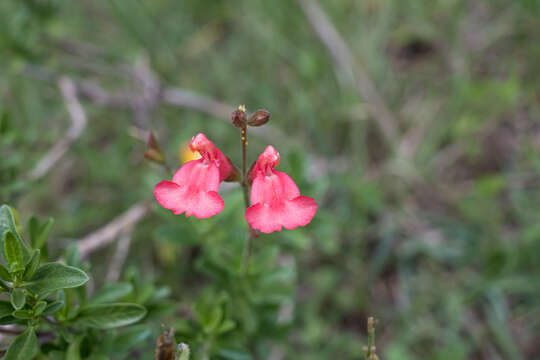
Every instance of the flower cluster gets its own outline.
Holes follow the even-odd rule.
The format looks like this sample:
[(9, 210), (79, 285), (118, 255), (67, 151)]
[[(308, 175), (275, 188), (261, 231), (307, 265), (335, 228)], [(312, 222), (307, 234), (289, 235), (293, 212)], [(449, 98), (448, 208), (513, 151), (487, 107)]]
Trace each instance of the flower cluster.
[[(204, 134), (201, 133), (192, 138), (189, 149), (200, 154), (200, 158), (186, 163), (174, 174), (172, 181), (164, 180), (158, 183), (154, 189), (156, 199), (160, 205), (178, 215), (184, 213), (188, 217), (192, 215), (197, 218), (208, 218), (221, 212), (224, 207), (224, 202), (218, 192), (220, 182), (233, 180), (237, 178), (237, 171), (230, 161)], [(307, 225), (313, 218), (317, 209), (317, 205), (314, 199), (306, 196), (301, 196), (298, 188), (292, 179), (286, 174), (275, 169), (281, 157), (274, 147), (268, 146), (265, 151), (261, 154), (248, 175), (249, 179), (252, 183), (250, 196), (251, 204), (246, 210), (245, 217), (251, 227), (264, 233), (269, 233), (282, 230), (282, 227), (289, 229)]]

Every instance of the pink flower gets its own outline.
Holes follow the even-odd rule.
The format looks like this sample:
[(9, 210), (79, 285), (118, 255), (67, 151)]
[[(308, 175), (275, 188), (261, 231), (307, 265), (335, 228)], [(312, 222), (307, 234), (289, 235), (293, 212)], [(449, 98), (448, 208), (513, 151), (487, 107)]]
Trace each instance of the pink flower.
[(252, 228), (259, 230), (264, 233), (270, 233), (276, 231), (281, 231), (283, 226), (287, 229), (293, 229), (299, 226), (305, 226), (311, 221), (317, 210), (317, 205), (314, 199), (306, 196), (301, 196), (298, 188), (294, 182), (287, 174), (275, 170), (274, 167), (278, 165), (280, 158), (279, 154), (272, 146), (268, 146), (265, 150), (259, 157), (249, 177), (253, 180), (251, 192), (251, 201), (252, 205), (246, 210), (245, 217)]
[(197, 218), (208, 218), (221, 212), (224, 207), (224, 201), (218, 194), (219, 183), (234, 175), (235, 169), (226, 156), (203, 134), (199, 132), (190, 142), (191, 151), (198, 151), (202, 157), (185, 163), (173, 176), (172, 181), (164, 180), (157, 184), (154, 189), (156, 199), (160, 205), (177, 215), (185, 212), (186, 217), (193, 216)]

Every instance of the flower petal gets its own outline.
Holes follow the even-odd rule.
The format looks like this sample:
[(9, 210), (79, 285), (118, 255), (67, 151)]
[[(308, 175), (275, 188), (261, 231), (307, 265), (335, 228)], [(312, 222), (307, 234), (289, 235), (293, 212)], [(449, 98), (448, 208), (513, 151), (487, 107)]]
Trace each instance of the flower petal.
[(279, 203), (275, 203), (271, 205), (259, 203), (249, 207), (246, 211), (245, 217), (251, 227), (264, 233), (270, 233), (276, 231), (281, 231), (283, 226), (287, 229), (293, 229), (299, 226), (305, 226), (311, 221), (317, 210), (317, 205), (314, 199), (306, 196), (299, 196), (291, 200), (285, 201)]
[(184, 199), (185, 203), (185, 212), (187, 218), (192, 215), (197, 218), (203, 219), (208, 218), (221, 212), (224, 208), (224, 201), (218, 193), (214, 191), (210, 191), (206, 192), (199, 192), (193, 195), (188, 198)]
[(167, 209), (175, 211), (179, 208), (179, 203), (180, 205), (184, 196), (185, 189), (176, 183), (167, 180), (163, 180), (154, 187), (154, 194), (156, 199), (161, 206)]
[(186, 217), (193, 216), (197, 218), (208, 218), (221, 212), (224, 207), (224, 202), (217, 192), (213, 191), (201, 191), (191, 192), (185, 187), (170, 181), (164, 180), (156, 185), (154, 189), (154, 193), (157, 200), (160, 205), (167, 209), (172, 210), (174, 214), (178, 215), (185, 212)]
[(274, 170), (271, 175), (265, 175), (261, 172), (259, 172), (253, 181), (251, 192), (251, 203), (254, 204), (260, 203), (267, 204), (282, 203), (280, 202), (294, 198), (300, 195), (299, 189), (291, 178), (286, 174), (282, 172)]
[(164, 208), (172, 210), (174, 214), (181, 214), (185, 212), (187, 218), (192, 215), (198, 218), (208, 218), (222, 211), (224, 207), (224, 202), (217, 192), (219, 185), (219, 171), (217, 166), (213, 163), (204, 162), (203, 159), (189, 161), (177, 171), (173, 177), (173, 181), (163, 181), (157, 184), (154, 189), (154, 193), (157, 200)]
[(282, 227), (280, 217), (276, 216), (276, 210), (267, 205), (263, 205), (262, 203), (258, 203), (249, 207), (245, 213), (245, 218), (251, 227), (264, 233), (270, 233), (276, 231), (281, 231)]
[(314, 199), (310, 197), (304, 196), (299, 196), (295, 198), (286, 202), (286, 209), (282, 215), (282, 220), (283, 226), (287, 229), (293, 229), (299, 226), (304, 226), (310, 223), (315, 214), (317, 210), (317, 205)]
[(215, 163), (219, 170), (220, 177), (220, 181), (223, 181), (229, 177), (233, 171), (233, 166), (229, 159), (201, 132), (193, 137), (190, 143), (190, 149), (193, 151), (198, 151), (201, 155), (204, 158)]
[(203, 159), (199, 159), (186, 162), (174, 175), (172, 181), (182, 186), (185, 186), (189, 188), (200, 189), (207, 191), (218, 191), (220, 179), (219, 176), (219, 171), (217, 167), (214, 163), (205, 163)]

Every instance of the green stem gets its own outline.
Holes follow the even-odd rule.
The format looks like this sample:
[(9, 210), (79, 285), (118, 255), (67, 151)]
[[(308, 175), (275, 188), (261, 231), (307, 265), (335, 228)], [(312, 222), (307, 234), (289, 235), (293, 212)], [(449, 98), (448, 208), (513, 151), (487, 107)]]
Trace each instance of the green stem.
[(375, 329), (377, 322), (377, 320), (373, 317), (369, 317), (367, 322), (368, 338), (368, 343), (367, 348), (365, 352), (365, 359), (368, 360), (378, 360), (378, 358), (376, 354), (375, 339)]

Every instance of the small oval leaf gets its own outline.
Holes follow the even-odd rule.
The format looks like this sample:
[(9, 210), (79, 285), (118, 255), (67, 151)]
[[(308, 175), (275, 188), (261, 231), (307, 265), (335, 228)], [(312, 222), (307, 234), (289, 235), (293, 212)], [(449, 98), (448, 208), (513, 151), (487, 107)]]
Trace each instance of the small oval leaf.
[(10, 296), (11, 302), (11, 303), (16, 310), (18, 310), (23, 308), (26, 302), (26, 297), (25, 292), (21, 289), (14, 289)]
[(46, 308), (47, 308), (47, 302), (45, 301), (39, 301), (34, 305), (33, 309), (34, 315), (37, 316), (41, 315)]
[(44, 316), (48, 315), (52, 315), (58, 311), (64, 306), (64, 302), (62, 301), (56, 301), (47, 305), (45, 309), (43, 310), (42, 315)]
[(27, 310), (15, 310), (12, 314), (15, 318), (25, 320), (33, 318), (33, 314), (31, 311)]
[(41, 295), (57, 290), (65, 288), (72, 288), (80, 286), (84, 284), (88, 281), (88, 276), (80, 269), (58, 263), (48, 263), (38, 268), (38, 269), (26, 285), (29, 290), (36, 294)]
[(30, 242), (33, 248), (37, 249), (41, 249), (45, 244), (49, 233), (52, 226), (54, 222), (52, 218), (48, 218), (41, 225), (39, 220), (34, 216), (29, 219), (27, 227), (29, 232)]
[(4, 250), (8, 264), (10, 265), (10, 270), (13, 272), (23, 270), (23, 254), (21, 245), (19, 241), (16, 237), (13, 232), (6, 232), (4, 236)]
[(38, 268), (40, 263), (40, 251), (39, 249), (35, 249), (29, 262), (26, 266), (25, 271), (23, 277), (26, 280), (30, 279), (34, 274)]
[(37, 354), (38, 350), (38, 344), (36, 334), (32, 328), (27, 328), (23, 333), (17, 336), (13, 342), (9, 347), (3, 359), (6, 360), (30, 360), (34, 358)]
[(110, 303), (108, 304), (99, 304), (89, 306), (81, 310), (75, 321), (78, 324), (101, 329), (108, 329), (128, 325), (136, 322), (143, 318), (146, 314), (146, 309), (141, 305), (129, 303)]
[(3, 258), (7, 263), (7, 260), (4, 248), (4, 239), (6, 232), (12, 232), (19, 242), (22, 247), (23, 254), (25, 259), (29, 258), (28, 257), (28, 250), (24, 244), (22, 239), (17, 231), (17, 227), (15, 223), (15, 218), (12, 210), (9, 206), (4, 204), (5, 205), (0, 206), (0, 241), (2, 242), (0, 245), (0, 252)]

